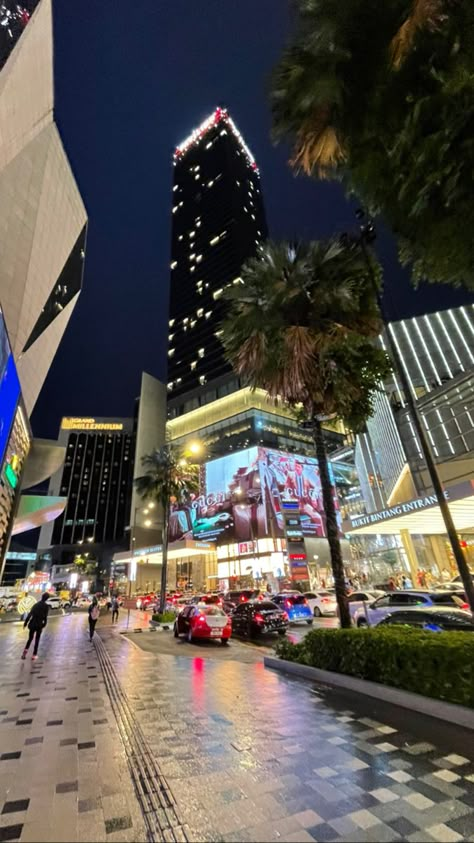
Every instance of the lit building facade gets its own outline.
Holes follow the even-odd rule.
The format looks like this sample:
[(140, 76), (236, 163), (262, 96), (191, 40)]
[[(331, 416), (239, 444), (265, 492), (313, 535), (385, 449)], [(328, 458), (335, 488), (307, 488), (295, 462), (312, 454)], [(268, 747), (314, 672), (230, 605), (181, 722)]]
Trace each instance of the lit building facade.
[[(474, 527), (474, 504), (469, 493), (469, 484), (474, 472), (474, 306), (470, 305), (391, 323), (388, 328), (395, 342), (408, 380), (416, 397), (417, 407), (426, 431), (440, 476), (449, 497), (457, 501), (462, 485), (466, 481), (466, 498), (461, 496), (462, 503), (453, 504), (458, 512), (458, 529), (467, 533), (461, 537), (474, 567), (474, 546), (468, 532)], [(394, 507), (415, 501), (414, 506), (425, 511), (416, 501), (429, 500), (433, 492), (420, 447), (398, 380), (394, 374), (386, 384), (386, 391), (377, 396), (373, 415), (367, 425), (367, 432), (356, 439), (356, 463), (368, 515), (373, 514), (374, 521), (365, 523), (356, 515), (352, 522), (358, 526), (352, 533), (354, 540), (378, 533), (379, 553), (385, 554), (384, 541), (411, 561), (411, 569), (417, 564), (429, 570), (435, 561), (438, 570), (444, 566), (453, 571), (453, 561), (441, 520), (431, 512), (415, 520), (408, 508), (402, 520), (386, 519), (382, 514)], [(386, 338), (381, 341), (387, 347)]]
[(2, 582), (4, 571), (5, 557), (19, 503), (21, 483), (25, 464), (31, 446), (31, 434), (22, 398), (20, 383), (3, 316), (0, 309), (0, 583)]
[(2, 18), (0, 29), (0, 123), (3, 127), (0, 142), (0, 252), (0, 298), (19, 375), (26, 412), (30, 416), (78, 298), (82, 283), (85, 249), (87, 216), (54, 119), (53, 41), (51, 0), (3, 4), (11, 14)]
[(67, 503), (63, 513), (55, 521), (42, 529), (39, 541), (39, 559), (49, 553), (50, 562), (55, 564), (72, 562), (76, 555), (82, 556), (86, 553), (99, 562), (106, 561), (107, 553), (111, 557), (115, 549), (126, 546), (128, 539), (126, 528), (129, 524), (130, 500), (134, 452), (133, 419), (101, 418), (62, 418), (58, 443), (66, 448), (65, 463), (51, 480), (49, 494), (67, 498)]
[(242, 265), (251, 257), (256, 255), (260, 244), (266, 239), (267, 231), (258, 168), (252, 155), (226, 109), (217, 108), (207, 120), (176, 148), (174, 155), (169, 336), (168, 361), (169, 416), (174, 417), (234, 391), (239, 385), (224, 357), (223, 349), (219, 336), (219, 324), (225, 312), (225, 304), (222, 298), (225, 288), (239, 282)]

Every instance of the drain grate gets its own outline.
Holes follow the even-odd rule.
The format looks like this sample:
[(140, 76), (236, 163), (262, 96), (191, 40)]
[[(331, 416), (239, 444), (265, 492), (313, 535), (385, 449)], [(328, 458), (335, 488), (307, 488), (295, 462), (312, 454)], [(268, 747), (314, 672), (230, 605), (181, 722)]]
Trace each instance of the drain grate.
[(176, 804), (166, 780), (160, 771), (155, 759), (147, 744), (145, 737), (116, 676), (111, 660), (101, 639), (96, 635), (94, 639), (99, 661), (103, 672), (106, 687), (126, 752), (133, 782), (143, 811), (150, 841), (169, 841), (169, 843), (186, 843), (189, 839), (187, 827), (180, 822), (176, 809)]

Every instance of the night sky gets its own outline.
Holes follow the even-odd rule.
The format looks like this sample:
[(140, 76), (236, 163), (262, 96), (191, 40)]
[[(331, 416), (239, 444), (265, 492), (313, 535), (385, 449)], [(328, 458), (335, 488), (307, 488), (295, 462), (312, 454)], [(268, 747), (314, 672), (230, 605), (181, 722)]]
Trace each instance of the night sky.
[[(319, 238), (354, 227), (354, 203), (349, 204), (340, 185), (314, 182), (302, 176), (295, 178), (287, 165), (288, 149), (271, 146), (268, 98), (269, 74), (280, 53), (290, 27), (289, 0), (171, 0), (117, 0), (102, 2), (95, 0), (54, 0), (56, 100), (56, 119), (89, 215), (89, 226), (84, 287), (32, 418), (35, 435), (56, 437), (61, 415), (131, 416), (142, 369), (166, 380), (167, 306), (169, 281), (172, 154), (174, 147), (218, 105), (226, 105), (259, 164), (270, 235), (274, 238)], [(382, 230), (376, 247), (384, 265), (389, 316), (397, 319), (474, 300), (466, 294), (432, 285), (414, 293), (397, 262), (393, 240)]]

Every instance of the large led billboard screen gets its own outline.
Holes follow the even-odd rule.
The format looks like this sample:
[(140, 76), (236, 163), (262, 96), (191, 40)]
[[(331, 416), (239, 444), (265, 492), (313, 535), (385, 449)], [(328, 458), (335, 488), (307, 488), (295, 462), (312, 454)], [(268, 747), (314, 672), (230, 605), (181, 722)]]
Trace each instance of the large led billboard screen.
[[(200, 493), (191, 497), (185, 505), (177, 505), (172, 509), (170, 517), (170, 542), (191, 538), (221, 543), (253, 541), (258, 538), (284, 536), (284, 504), (294, 502), (301, 515), (301, 525), (304, 536), (326, 537), (326, 529), (318, 462), (314, 458), (258, 447), (253, 447), (206, 463), (201, 472)], [(330, 474), (334, 487), (333, 494), (340, 525), (339, 505), (331, 469)]]
[(13, 356), (11, 350), (2, 313), (0, 312), (0, 468), (3, 462), (20, 394), (20, 385)]

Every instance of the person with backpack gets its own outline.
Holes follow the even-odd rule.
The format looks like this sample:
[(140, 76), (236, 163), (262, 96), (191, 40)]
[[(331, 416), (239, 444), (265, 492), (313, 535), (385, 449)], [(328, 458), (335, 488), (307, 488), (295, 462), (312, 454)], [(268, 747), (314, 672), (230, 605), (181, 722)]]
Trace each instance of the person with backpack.
[(89, 635), (90, 641), (92, 641), (94, 634), (97, 621), (100, 615), (100, 609), (98, 601), (95, 595), (88, 610), (89, 630)]
[(113, 596), (111, 605), (112, 611), (112, 624), (117, 621), (118, 621), (119, 611), (119, 602), (117, 596)]
[(49, 607), (47, 603), (49, 597), (49, 593), (45, 592), (37, 603), (32, 607), (24, 621), (24, 629), (28, 625), (29, 633), (29, 637), (21, 657), (24, 661), (34, 637), (35, 640), (32, 660), (36, 660), (37, 656), (40, 638), (43, 630), (47, 623)]

